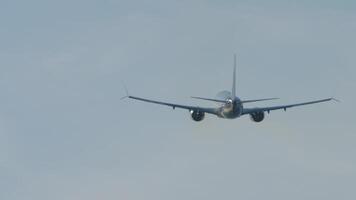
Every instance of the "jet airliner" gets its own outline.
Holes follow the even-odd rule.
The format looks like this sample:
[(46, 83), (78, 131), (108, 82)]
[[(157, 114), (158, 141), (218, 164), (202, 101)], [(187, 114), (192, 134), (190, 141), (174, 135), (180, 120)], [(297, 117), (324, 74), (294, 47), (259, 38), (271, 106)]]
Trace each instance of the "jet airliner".
[(294, 104), (275, 106), (269, 107), (265, 107), (245, 108), (244, 105), (248, 103), (278, 99), (279, 98), (269, 98), (249, 100), (242, 100), (236, 96), (236, 55), (234, 55), (234, 63), (233, 74), (232, 87), (231, 92), (227, 91), (223, 91), (219, 93), (216, 98), (191, 97), (195, 99), (210, 101), (215, 102), (222, 104), (218, 107), (210, 107), (212, 108), (204, 107), (183, 105), (153, 100), (129, 95), (126, 88), (125, 89), (127, 94), (128, 95), (122, 98), (128, 98), (140, 101), (156, 104), (172, 107), (173, 109), (178, 108), (188, 110), (193, 120), (198, 122), (203, 120), (205, 116), (205, 113), (215, 115), (220, 118), (230, 119), (234, 119), (245, 115), (249, 115), (252, 121), (257, 122), (262, 122), (265, 117), (265, 112), (270, 113), (270, 111), (279, 110), (283, 110), (285, 111), (290, 108), (300, 106), (325, 102), (333, 100), (339, 101), (333, 98), (329, 98), (312, 101), (305, 102)]

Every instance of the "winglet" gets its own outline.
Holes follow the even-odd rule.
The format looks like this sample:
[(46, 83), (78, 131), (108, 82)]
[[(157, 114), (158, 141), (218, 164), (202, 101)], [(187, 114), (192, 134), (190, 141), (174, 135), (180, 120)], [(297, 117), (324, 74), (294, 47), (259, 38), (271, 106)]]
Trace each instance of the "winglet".
[(341, 103), (341, 101), (335, 98), (331, 98), (331, 100), (333, 100), (339, 103)]
[(122, 97), (121, 96), (121, 100), (125, 99), (129, 97), (130, 97), (127, 87), (126, 87), (124, 83), (123, 86), (126, 94), (126, 96)]

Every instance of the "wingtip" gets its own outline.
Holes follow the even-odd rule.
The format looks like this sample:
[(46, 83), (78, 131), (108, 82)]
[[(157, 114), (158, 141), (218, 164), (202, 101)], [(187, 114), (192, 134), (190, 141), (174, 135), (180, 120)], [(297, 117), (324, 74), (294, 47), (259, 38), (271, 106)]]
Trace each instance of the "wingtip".
[(128, 95), (129, 97), (129, 93), (127, 88), (125, 84), (123, 84), (124, 89), (127, 97)]
[(335, 98), (332, 98), (330, 99), (336, 102), (341, 103), (341, 101), (340, 100)]
[(127, 98), (130, 98), (130, 96), (127, 88), (125, 84), (123, 82), (122, 85), (125, 91), (126, 95), (126, 96), (120, 98), (120, 100), (123, 100)]
[(128, 96), (123, 96), (125, 97), (121, 97), (120, 100), (123, 100), (130, 97)]

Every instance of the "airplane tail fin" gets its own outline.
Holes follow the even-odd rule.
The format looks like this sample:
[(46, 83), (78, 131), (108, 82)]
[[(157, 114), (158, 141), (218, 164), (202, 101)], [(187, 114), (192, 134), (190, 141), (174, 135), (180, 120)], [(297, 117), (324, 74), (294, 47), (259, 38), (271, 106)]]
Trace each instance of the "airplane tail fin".
[(234, 99), (236, 96), (236, 65), (237, 65), (236, 61), (237, 63), (236, 58), (236, 54), (234, 54), (234, 63), (233, 76), (232, 91), (231, 93)]

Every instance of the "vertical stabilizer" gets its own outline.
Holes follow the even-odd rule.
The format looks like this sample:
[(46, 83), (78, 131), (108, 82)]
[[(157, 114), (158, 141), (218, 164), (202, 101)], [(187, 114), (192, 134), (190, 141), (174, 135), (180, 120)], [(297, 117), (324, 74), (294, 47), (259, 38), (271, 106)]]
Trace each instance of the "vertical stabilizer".
[(234, 99), (236, 96), (236, 65), (237, 65), (236, 61), (237, 63), (236, 58), (236, 54), (234, 54), (234, 63), (233, 78), (232, 93), (231, 93)]

